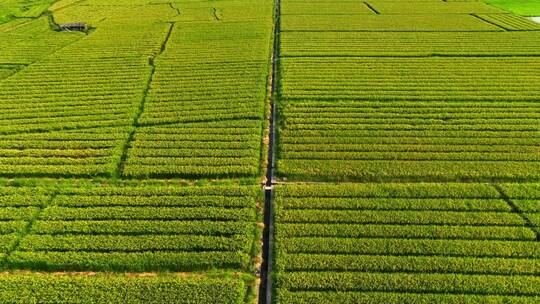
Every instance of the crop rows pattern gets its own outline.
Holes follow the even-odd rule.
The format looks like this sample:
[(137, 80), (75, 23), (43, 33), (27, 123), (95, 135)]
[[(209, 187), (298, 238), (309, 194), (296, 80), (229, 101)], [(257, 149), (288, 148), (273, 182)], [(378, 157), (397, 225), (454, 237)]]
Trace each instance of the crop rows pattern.
[(522, 215), (530, 227), (536, 231), (538, 236), (540, 233), (540, 186), (537, 184), (505, 184), (500, 186), (500, 190), (509, 202), (513, 205), (514, 211)]
[(165, 50), (155, 62), (156, 70), (146, 99), (144, 111), (139, 120), (140, 125), (128, 154), (125, 175), (132, 177), (203, 176), (207, 175), (220, 177), (235, 176), (253, 176), (258, 175), (261, 151), (262, 122), (264, 115), (266, 94), (266, 81), (269, 70), (268, 57), (272, 24), (270, 19), (266, 22), (254, 21), (245, 21), (174, 26)]
[(537, 152), (540, 132), (539, 105), (533, 102), (465, 102), (423, 101), (392, 102), (356, 101), (332, 102), (308, 101), (296, 101), (288, 103), (283, 109), (283, 129), (280, 134), (280, 159), (278, 165), (279, 173), (285, 176), (297, 178), (348, 180), (420, 180), (425, 179), (450, 180), (515, 180), (538, 179), (540, 171)]
[(535, 303), (540, 301), (539, 187), (540, 171), (538, 152), (540, 141), (540, 80), (538, 24), (477, 1), (409, 0), (325, 1), (282, 0), (278, 98), (278, 142), (274, 214), (275, 224), (274, 273), (275, 303)]
[(495, 55), (499, 56), (506, 55), (540, 55), (538, 48), (538, 39), (540, 39), (540, 32), (486, 32), (481, 34), (470, 32), (450, 32), (443, 35), (438, 33), (400, 32), (285, 32), (281, 34), (281, 57), (364, 57), (398, 57), (409, 56), (413, 57), (440, 56), (484, 56)]
[(363, 57), (347, 58), (282, 58), (281, 72), (285, 75), (281, 88), (284, 98), (301, 99), (351, 99), (374, 100), (454, 100), (535, 101), (540, 94), (540, 64), (536, 57), (487, 57), (469, 58), (455, 57), (451, 58), (433, 57), (412, 58), (405, 60), (401, 58), (367, 58)]
[[(257, 187), (209, 187), (133, 186), (116, 186), (104, 187), (86, 186), (69, 188), (23, 187), (3, 187), (0, 196), (0, 255), (3, 269), (23, 269), (41, 271), (155, 272), (159, 271), (178, 272), (214, 270), (237, 272), (250, 271), (257, 230), (256, 202), (258, 198)], [(68, 284), (52, 294), (40, 300), (69, 297), (69, 293), (89, 284), (95, 284), (84, 297), (89, 298), (125, 282), (129, 286), (123, 291), (116, 291), (103, 299), (113, 299), (121, 296), (123, 292), (135, 293), (143, 291), (136, 289), (138, 282), (127, 282), (125, 278), (79, 278), (74, 281), (69, 278), (47, 277), (15, 277), (11, 280), (7, 279), (0, 291), (0, 300), (12, 294), (10, 290), (20, 280), (26, 280), (46, 290), (29, 288), (23, 296), (38, 296), (57, 285)], [(224, 288), (222, 298), (234, 296), (241, 299), (246, 291), (243, 278), (237, 277), (222, 281), (216, 279), (208, 280), (200, 278), (190, 281), (180, 281), (176, 278), (161, 278), (140, 283), (158, 289), (164, 284), (178, 284), (180, 289), (194, 288), (191, 292), (207, 302), (215, 291), (205, 289)], [(147, 294), (143, 293), (130, 300), (137, 302), (149, 296), (159, 297), (158, 290)], [(165, 298), (174, 290), (166, 288), (167, 292), (160, 296)]]
[(0, 48), (2, 51), (0, 54), (0, 64), (13, 64), (28, 65), (46, 57), (57, 50), (67, 46), (82, 38), (84, 34), (75, 32), (67, 32), (59, 33), (51, 31), (46, 17), (42, 17), (37, 19), (25, 19), (0, 25)]
[[(337, 15), (332, 13), (317, 15), (298, 8), (299, 15), (294, 14), (297, 0), (284, 0), (284, 7), (292, 3), (282, 21), (280, 73), (280, 126), (277, 173), (281, 177), (299, 180), (364, 181), (515, 181), (538, 180), (540, 169), (537, 150), (539, 143), (540, 109), (537, 102), (540, 97), (540, 67), (538, 59), (538, 31), (526, 26), (528, 20), (478, 2), (408, 1), (368, 1), (366, 6), (372, 9), (371, 19), (357, 18), (356, 12), (349, 8)], [(443, 22), (441, 30), (429, 24), (430, 32), (416, 27), (423, 23), (406, 18), (426, 18)], [(498, 20), (519, 20), (512, 29), (503, 27)], [(465, 25), (454, 18), (475, 18), (476, 25)], [(318, 24), (317, 18), (325, 18), (331, 26), (323, 30)], [(479, 26), (494, 27), (486, 32), (476, 32)], [(360, 24), (346, 30), (338, 26), (342, 22), (348, 26)], [(376, 29), (366, 27), (365, 22), (372, 22)], [(485, 16), (496, 16), (497, 20), (492, 21)], [(387, 32), (388, 23), (394, 28)], [(326, 5), (334, 2), (320, 1)], [(349, 17), (357, 21), (344, 20)]]
[(189, 271), (216, 268), (244, 270), (248, 269), (256, 227), (256, 189), (248, 187), (208, 187), (182, 188), (150, 187), (109, 187), (56, 190), (25, 188), (4, 188), (1, 195), (2, 245), (4, 254), (9, 253), (5, 260), (9, 267), (40, 270), (111, 271), (141, 272), (146, 271)]
[[(76, 176), (113, 175), (121, 156), (123, 143), (127, 140), (128, 132), (141, 99), (150, 70), (147, 57), (159, 50), (162, 38), (166, 33), (166, 26), (161, 24), (140, 25), (138, 32), (127, 26), (117, 26), (112, 29), (105, 28), (49, 55), (0, 83), (1, 92), (0, 137), (2, 175), (15, 176), (35, 175)], [(110, 45), (108, 35), (116, 35), (116, 44)], [(137, 45), (133, 44), (132, 39), (139, 41)]]
[[(162, 177), (250, 177), (259, 175), (263, 124), (269, 70), (272, 22), (272, 1), (259, 5), (252, 1), (226, 1), (217, 6), (206, 2), (186, 4), (186, 13), (179, 14), (181, 3), (149, 3), (142, 1), (108, 4), (103, 1), (85, 1), (81, 5), (61, 1), (48, 9), (57, 23), (83, 19), (94, 29), (88, 35), (52, 32), (45, 17), (21, 23), (17, 20), (0, 27), (0, 36), (5, 35), (6, 41), (22, 41), (8, 46), (8, 52), (0, 54), (0, 63), (28, 65), (14, 75), (11, 70), (0, 73), (5, 80), (0, 83), (0, 158), (1, 176), (123, 176), (131, 178)], [(30, 45), (27, 31), (39, 36), (38, 43)], [(41, 48), (36, 54), (32, 48)]]
[[(256, 295), (256, 272), (260, 257), (260, 191), (255, 181), (261, 175), (264, 121), (267, 109), (273, 22), (273, 1), (237, 0), (211, 1), (109, 0), (5, 0), (0, 3), (0, 221), (0, 268), (3, 272), (0, 284), (0, 303), (252, 303)], [(89, 29), (85, 32), (60, 32), (59, 24), (83, 21)], [(246, 178), (248, 186), (240, 186), (240, 181), (196, 183), (193, 178)], [(156, 178), (176, 178), (175, 182)]]
[[(455, 0), (0, 0), (0, 272), (0, 303), (251, 303), (271, 297), (266, 303), (540, 303), (540, 155), (540, 62), (540, 25), (479, 1)], [(86, 32), (59, 31), (61, 23), (85, 22)], [(266, 177), (264, 196), (259, 184)]]
[(537, 232), (531, 224), (538, 212), (538, 185), (508, 184), (502, 186), (508, 194), (519, 199), (509, 201), (493, 186), (482, 184), (419, 184), (282, 185), (276, 188), (276, 272), (277, 303), (416, 303), (420, 302), (443, 303), (536, 303), (540, 292), (539, 269), (540, 245)]

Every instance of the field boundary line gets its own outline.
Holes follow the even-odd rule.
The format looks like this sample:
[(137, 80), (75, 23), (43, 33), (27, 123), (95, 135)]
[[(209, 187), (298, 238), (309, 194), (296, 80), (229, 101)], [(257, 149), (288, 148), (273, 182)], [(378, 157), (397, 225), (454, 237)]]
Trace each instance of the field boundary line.
[(387, 101), (402, 102), (431, 102), (429, 101), (437, 102), (452, 101), (459, 102), (463, 102), (464, 99), (468, 99), (469, 102), (513, 102), (530, 103), (534, 105), (538, 104), (538, 97), (531, 96), (531, 97), (518, 98), (508, 97), (507, 98), (501, 97), (495, 97), (491, 99), (487, 99), (479, 97), (471, 97), (467, 98), (463, 97), (451, 97), (421, 98), (414, 99), (414, 97), (390, 97), (372, 98), (348, 96), (337, 97), (325, 96), (318, 97), (312, 96), (290, 97), (285, 96), (280, 98), (281, 101), (291, 102), (297, 101), (310, 102), (314, 101), (331, 102), (341, 102), (356, 101), (377, 102)]
[(453, 184), (478, 184), (501, 183), (535, 183), (540, 182), (540, 178), (485, 178), (465, 179), (461, 180), (457, 178), (435, 178), (411, 177), (413, 178), (405, 177), (391, 177), (381, 178), (373, 177), (349, 179), (345, 178), (340, 178), (325, 180), (318, 180), (308, 179), (305, 177), (290, 177), (285, 181), (282, 176), (278, 176), (273, 182), (273, 186), (278, 185), (296, 185), (294, 184), (305, 185), (309, 184), (318, 185), (335, 185), (344, 183), (349, 184), (444, 184), (448, 183)]
[(484, 22), (492, 25), (501, 29), (505, 31), (509, 31), (510, 30), (506, 28), (501, 25), (497, 24), (482, 17), (474, 13), (473, 13), (469, 15), (472, 16)]
[[(369, 32), (374, 33), (372, 32), (379, 33), (465, 33), (483, 33), (487, 32), (494, 33), (499, 33), (502, 31), (492, 30), (448, 30), (444, 31), (428, 30), (415, 30), (417, 31), (409, 30), (375, 30), (377, 29), (371, 30), (334, 30), (317, 30), (311, 29), (307, 30), (299, 29), (288, 29), (290, 30), (285, 29), (280, 32), (315, 32), (313, 33), (326, 32), (332, 33), (339, 32)], [(356, 16), (362, 16), (361, 14)], [(539, 30), (534, 30), (537, 31)]]
[(119, 161), (113, 174), (113, 177), (117, 178), (121, 178), (127, 159), (128, 155), (128, 151), (134, 139), (135, 134), (137, 129), (141, 125), (139, 121), (144, 111), (146, 102), (150, 88), (154, 79), (156, 69), (155, 60), (166, 50), (167, 44), (171, 36), (173, 30), (175, 26), (175, 22), (170, 22), (169, 27), (167, 33), (162, 42), (159, 52), (148, 58), (148, 65), (151, 67), (150, 74), (146, 83), (141, 100), (134, 118), (133, 119), (131, 130), (129, 134), (127, 139), (122, 146), (122, 153)]
[(31, 63), (1, 63), (0, 66), (0, 68), (9, 70), (14, 71), (13, 74), (11, 74), (3, 78), (0, 78), (0, 83), (16, 75), (21, 71), (28, 67)]
[(270, 108), (269, 125), (268, 152), (266, 174), (266, 180), (264, 184), (264, 209), (263, 250), (262, 255), (263, 259), (261, 267), (261, 282), (259, 288), (259, 304), (272, 304), (273, 281), (272, 278), (273, 272), (272, 270), (274, 257), (273, 252), (274, 248), (273, 243), (274, 228), (273, 209), (273, 204), (274, 190), (273, 186), (274, 180), (276, 131), (275, 126), (277, 118), (277, 106), (280, 48), (280, 23), (281, 5), (280, 0), (275, 0), (274, 7), (273, 47), (271, 60), (272, 66), (272, 72), (270, 82)]
[(377, 15), (380, 15), (381, 13), (375, 9), (372, 5), (365, 1), (362, 3), (370, 10)]
[(180, 10), (178, 7), (174, 7), (173, 3), (172, 2), (164, 3), (154, 3), (150, 2), (149, 5), (160, 5), (167, 4), (171, 9), (176, 11), (178, 17), (179, 16), (181, 15), (181, 11)]
[(54, 201), (59, 194), (57, 190), (53, 190), (49, 195), (50, 195), (46, 202), (40, 205), (39, 204), (39, 208), (28, 221), (27, 225), (26, 225), (22, 231), (20, 231), (18, 237), (14, 243), (11, 247), (5, 254), (3, 261), (3, 266), (9, 269), (8, 260), (11, 255), (19, 248), (22, 241), (25, 237), (29, 235), (32, 230), (35, 223), (41, 216), (43, 212), (47, 207), (51, 206)]
[(491, 54), (452, 54), (438, 53), (434, 52), (434, 53), (417, 54), (405, 55), (362, 55), (363, 54), (358, 55), (350, 54), (352, 55), (343, 54), (335, 55), (337, 54), (319, 55), (286, 55), (280, 56), (283, 58), (331, 58), (329, 59), (338, 58), (406, 58), (463, 58), (482, 58), (517, 57), (540, 57), (540, 54), (513, 54), (509, 53)]
[(540, 241), (540, 234), (536, 231), (535, 226), (524, 214), (524, 212), (519, 209), (519, 208), (507, 194), (501, 186), (497, 184), (492, 184), (492, 187), (496, 189), (499, 193), (502, 199), (509, 205), (512, 210), (512, 213), (514, 213), (518, 215), (523, 219), (525, 223), (525, 227), (526, 227), (533, 231), (536, 236), (536, 241)]
[[(338, 290), (339, 293), (382, 293), (396, 294), (421, 295), (446, 295), (469, 296), (488, 296), (511, 297), (525, 297), (534, 299), (538, 299), (538, 295), (531, 292), (518, 292), (514, 293), (506, 292), (499, 293), (495, 292), (469, 291), (456, 290), (450, 291), (424, 290), (414, 290), (403, 288), (392, 289), (391, 291), (385, 291), (369, 289), (362, 289), (352, 288), (350, 289)], [(336, 292), (336, 288), (328, 287), (324, 287), (322, 288), (281, 288), (291, 292)], [(431, 276), (442, 275), (446, 276), (449, 274), (439, 274), (435, 273)], [(370, 274), (371, 273), (359, 272), (354, 273)], [(430, 273), (424, 273), (427, 276), (432, 274)], [(381, 273), (381, 275), (387, 275), (387, 273)], [(392, 273), (398, 275), (401, 273)], [(411, 275), (405, 273), (402, 275)], [(499, 277), (504, 275), (495, 275)]]

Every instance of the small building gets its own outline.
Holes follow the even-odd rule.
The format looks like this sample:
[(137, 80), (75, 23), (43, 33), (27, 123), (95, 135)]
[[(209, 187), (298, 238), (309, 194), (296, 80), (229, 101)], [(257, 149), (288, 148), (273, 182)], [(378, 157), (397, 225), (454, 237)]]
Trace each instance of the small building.
[(61, 31), (81, 31), (86, 32), (88, 29), (86, 23), (82, 22), (77, 22), (73, 23), (68, 23), (60, 24), (59, 26)]

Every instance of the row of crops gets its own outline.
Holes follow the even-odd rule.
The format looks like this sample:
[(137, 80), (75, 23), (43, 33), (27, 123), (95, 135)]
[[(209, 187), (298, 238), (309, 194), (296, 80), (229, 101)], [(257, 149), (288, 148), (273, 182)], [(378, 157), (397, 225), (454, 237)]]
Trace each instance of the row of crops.
[(517, 31), (540, 30), (540, 26), (532, 21), (507, 13), (502, 10), (480, 2), (449, 2), (436, 0), (432, 1), (381, 1), (377, 0), (367, 1), (322, 1), (308, 2), (301, 0), (282, 1), (281, 31), (285, 33), (292, 32), (353, 32), (357, 31), (380, 32), (462, 32)]
[(443, 35), (439, 33), (399, 32), (362, 32), (281, 32), (281, 57), (360, 57), (364, 56), (375, 57), (415, 56), (419, 57), (432, 56), (481, 56), (496, 55), (500, 56), (507, 55), (539, 55), (540, 51), (537, 46), (537, 42), (540, 38), (540, 31), (534, 32), (485, 32), (480, 35), (474, 32), (450, 32)]
[(477, 58), (465, 57), (442, 58), (436, 57), (410, 58), (405, 61), (401, 58), (310, 58), (283, 58), (281, 62), (281, 72), (284, 76), (280, 91), (284, 98), (299, 99), (330, 99), (397, 100), (464, 100), (469, 101), (482, 100), (505, 101), (534, 101), (540, 93), (540, 64), (535, 57), (481, 57)]
[(302, 0), (282, 1), (282, 18), (281, 31), (286, 32), (352, 32), (357, 31), (392, 32), (447, 32), (534, 31), (540, 30), (540, 25), (525, 18), (514, 15), (480, 2), (448, 2), (440, 0), (428, 1), (369, 1), (365, 2), (355, 1), (318, 1), (308, 3)]
[(46, 17), (42, 17), (37, 19), (23, 19), (0, 25), (0, 47), (2, 51), (0, 54), (0, 64), (13, 64), (28, 65), (44, 58), (57, 50), (67, 46), (82, 38), (85, 34), (72, 32), (60, 33), (51, 31)]
[(304, 185), (278, 186), (276, 190), (276, 275), (277, 303), (415, 303), (421, 302), (440, 303), (538, 303), (540, 245), (538, 241), (538, 220), (540, 201), (538, 184), (506, 184), (494, 186), (479, 184), (451, 184), (378, 184)]
[(0, 280), (0, 302), (5, 303), (78, 303), (92, 304), (111, 303), (195, 303), (202, 304), (225, 303), (242, 303), (246, 295), (246, 284), (245, 279), (233, 276), (227, 277), (206, 277), (199, 275), (176, 275), (162, 274), (158, 276), (101, 274), (76, 275), (60, 274), (28, 274), (14, 273), (10, 275), (1, 275)]
[[(151, 70), (147, 57), (157, 52), (166, 33), (166, 26), (162, 24), (145, 24), (137, 26), (118, 26), (101, 29), (61, 49), (32, 64), (0, 83), (1, 92), (0, 137), (2, 175), (15, 176), (86, 176), (115, 174), (136, 110), (143, 96), (145, 86)], [(110, 35), (115, 35), (115, 44), (110, 43)]]

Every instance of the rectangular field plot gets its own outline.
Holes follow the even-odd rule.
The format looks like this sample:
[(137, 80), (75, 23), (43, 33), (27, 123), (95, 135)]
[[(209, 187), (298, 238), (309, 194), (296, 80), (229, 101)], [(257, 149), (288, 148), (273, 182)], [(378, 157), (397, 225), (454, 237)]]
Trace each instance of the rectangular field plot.
[(232, 304), (243, 303), (248, 285), (240, 278), (229, 275), (228, 277), (193, 275), (160, 274), (159, 276), (143, 276), (116, 274), (77, 274), (73, 275), (65, 274), (37, 274), (11, 273), (0, 277), (0, 302), (5, 303), (12, 303), (14, 298), (23, 303), (34, 303), (38, 298), (40, 303), (87, 303), (91, 304), (108, 303), (124, 303), (128, 304), (153, 303), (161, 303), (184, 304), (191, 303), (206, 304), (221, 303)]
[(273, 1), (241, 0), (209, 1), (193, 1), (175, 0), (171, 1), (165, 0), (151, 1), (155, 4), (159, 2), (166, 6), (170, 4), (180, 13), (169, 21), (178, 22), (210, 22), (249, 21), (247, 20), (272, 22)]
[(277, 303), (417, 303), (421, 302), (444, 303), (483, 303), (490, 302), (535, 303), (540, 293), (539, 265), (540, 244), (534, 231), (530, 229), (522, 216), (514, 212), (512, 208), (492, 186), (475, 184), (342, 184), (338, 185), (281, 185), (276, 188), (275, 213), (276, 227), (275, 231), (276, 245), (275, 282)]
[[(0, 135), (0, 171), (2, 175), (18, 177), (30, 176), (34, 177), (45, 176), (67, 177), (76, 176), (111, 176), (115, 171), (121, 156), (122, 147), (128, 136), (129, 128), (106, 127), (106, 120), (103, 127), (79, 130), (13, 134)], [(86, 107), (81, 107), (84, 112)], [(67, 109), (66, 114), (71, 113)]]
[(495, 100), (501, 101), (520, 100), (537, 101), (540, 97), (540, 61), (533, 57), (469, 58), (365, 58), (283, 58), (281, 68), (281, 95), (285, 98), (308, 99), (362, 99), (378, 101), (385, 100)]
[(424, 56), (447, 55), (474, 56), (497, 55), (540, 55), (540, 32), (486, 32), (481, 34), (464, 32), (454, 33), (423, 33), (405, 32), (400, 33), (388, 32), (283, 32), (281, 36), (281, 57), (303, 57), (317, 56), (334, 57), (375, 56), (379, 57), (392, 56)]
[(153, 5), (147, 4), (152, 1), (147, 1), (136, 3), (133, 1), (121, 3), (108, 1), (85, 1), (83, 3), (72, 5), (67, 4), (64, 6), (54, 10), (54, 17), (56, 22), (61, 23), (68, 23), (74, 20), (84, 20), (89, 26), (100, 28), (108, 23), (121, 24), (133, 24), (131, 25), (144, 24), (160, 23), (163, 25), (175, 18), (179, 12), (169, 4), (159, 4)]
[[(107, 59), (99, 58), (87, 58), (81, 66), (81, 58), (61, 59), (57, 58), (37, 63), (0, 83), (0, 133), (21, 133), (25, 132), (97, 127), (106, 125), (111, 126), (130, 125), (137, 102), (141, 100), (146, 77), (150, 71), (148, 65), (143, 59), (111, 58)], [(94, 107), (93, 112), (87, 109)]]
[[(168, 28), (166, 24), (143, 25), (129, 26), (104, 27), (35, 63), (0, 83), (0, 174), (4, 176), (113, 176), (123, 154), (122, 149), (126, 142), (151, 72), (148, 57), (159, 51)], [(115, 36), (115, 44), (110, 44), (110, 36)], [(45, 22), (46, 31), (50, 31)]]
[(348, 31), (375, 31), (379, 32), (390, 31), (398, 32), (403, 31), (438, 32), (469, 31), (505, 31), (499, 27), (473, 16), (465, 14), (459, 14), (409, 15), (405, 14), (403, 15), (343, 15), (339, 16), (331, 15), (283, 15), (281, 18), (281, 29), (283, 32), (292, 31), (308, 31), (322, 32), (327, 31), (331, 32)]
[(234, 177), (255, 176), (259, 173), (262, 139), (262, 129), (267, 92), (267, 81), (270, 69), (269, 60), (272, 25), (270, 21), (261, 22), (249, 21), (245, 22), (185, 24), (178, 25), (173, 28), (165, 50), (156, 60), (156, 68), (137, 130), (129, 149), (124, 175), (131, 177)]
[[(8, 194), (0, 197), (2, 205), (2, 240), (3, 252), (9, 254), (6, 260), (8, 268), (19, 269), (61, 271), (118, 271), (137, 272), (160, 271), (201, 271), (209, 269), (229, 269), (237, 271), (249, 271), (256, 232), (256, 213), (257, 187), (196, 187), (184, 188), (159, 186), (105, 186), (99, 187), (41, 190), (7, 188), (2, 190)], [(22, 224), (26, 229), (14, 248), (10, 241)]]
[(329, 102), (317, 101), (293, 101), (283, 105), (279, 142), (277, 174), (284, 177), (300, 179), (335, 180), (463, 180), (473, 179), (486, 180), (519, 180), (539, 178), (540, 166), (538, 151), (540, 143), (540, 108), (536, 103), (504, 102), (388, 102), (342, 101)]
[(251, 120), (241, 120), (242, 117), (247, 117), (245, 113), (226, 113), (230, 118), (235, 116), (239, 119), (229, 121), (189, 122), (164, 126), (144, 127), (139, 128), (130, 147), (128, 159), (124, 172), (125, 176), (144, 177), (161, 177), (181, 175), (185, 177), (213, 176), (220, 177), (256, 176), (259, 171), (261, 152), (261, 122), (256, 120), (256, 116)]

